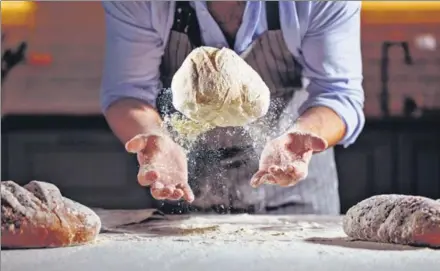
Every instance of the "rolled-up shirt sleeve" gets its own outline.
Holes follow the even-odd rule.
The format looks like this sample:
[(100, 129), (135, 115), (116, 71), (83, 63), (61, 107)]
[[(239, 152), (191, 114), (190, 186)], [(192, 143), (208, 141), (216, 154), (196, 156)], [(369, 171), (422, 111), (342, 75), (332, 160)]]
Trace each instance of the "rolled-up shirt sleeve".
[(159, 69), (164, 48), (165, 35), (169, 22), (165, 7), (157, 10), (162, 11), (165, 14), (152, 14), (152, 5), (157, 4), (153, 2), (133, 1), (108, 1), (102, 3), (105, 11), (106, 33), (106, 41), (103, 73), (101, 91), (101, 107), (104, 114), (110, 105), (121, 99), (128, 98), (132, 98), (137, 99), (154, 106), (156, 98), (161, 86)]
[(303, 39), (301, 47), (304, 70), (304, 76), (310, 80), (308, 87), (309, 98), (300, 109), (301, 113), (312, 107), (323, 106), (330, 108), (336, 112), (346, 124), (346, 134), (339, 144), (347, 146), (355, 142), (363, 128), (365, 121), (365, 117), (363, 112), (364, 96), (362, 85), (362, 65), (360, 39), (360, 2), (340, 1), (333, 2), (321, 1), (316, 1), (312, 10), (308, 28)]

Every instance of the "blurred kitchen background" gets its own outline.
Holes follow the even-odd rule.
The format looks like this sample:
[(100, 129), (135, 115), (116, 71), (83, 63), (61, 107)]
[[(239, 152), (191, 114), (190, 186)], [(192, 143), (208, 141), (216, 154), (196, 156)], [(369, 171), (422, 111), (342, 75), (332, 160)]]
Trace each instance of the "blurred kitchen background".
[[(99, 100), (100, 79), (103, 62), (105, 29), (101, 2), (51, 2), (1, 1), (2, 63), (1, 105), (2, 121), (2, 153), (1, 180), (11, 179), (23, 184), (33, 179), (52, 182), (58, 186), (66, 196), (91, 206), (111, 208), (141, 208), (149, 205), (151, 200), (147, 191), (138, 186), (136, 180), (137, 168), (134, 156), (126, 154), (122, 146), (111, 133), (100, 113)], [(342, 211), (361, 200), (374, 194), (389, 193), (415, 194), (440, 199), (440, 43), (440, 2), (418, 1), (363, 2), (362, 21), (362, 45), (367, 124), (357, 143), (346, 149), (337, 147), (337, 159), (339, 171)]]

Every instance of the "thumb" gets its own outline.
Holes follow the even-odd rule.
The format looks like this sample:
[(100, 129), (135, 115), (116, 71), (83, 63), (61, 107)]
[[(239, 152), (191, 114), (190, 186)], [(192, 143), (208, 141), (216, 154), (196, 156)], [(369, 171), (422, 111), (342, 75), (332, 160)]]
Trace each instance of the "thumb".
[(327, 148), (328, 144), (326, 140), (314, 134), (307, 132), (300, 132), (296, 131), (288, 134), (290, 137), (290, 141), (288, 144), (288, 146), (293, 144), (298, 146), (304, 146), (304, 148), (308, 151), (319, 152), (324, 150)]
[(310, 138), (311, 147), (314, 152), (320, 152), (325, 150), (328, 146), (328, 144), (326, 140), (320, 137), (313, 135)]
[(148, 147), (152, 147), (156, 146), (156, 144), (158, 137), (157, 135), (149, 135), (141, 134), (134, 137), (128, 141), (126, 142), (125, 147), (126, 151), (130, 153), (137, 153), (147, 148)]

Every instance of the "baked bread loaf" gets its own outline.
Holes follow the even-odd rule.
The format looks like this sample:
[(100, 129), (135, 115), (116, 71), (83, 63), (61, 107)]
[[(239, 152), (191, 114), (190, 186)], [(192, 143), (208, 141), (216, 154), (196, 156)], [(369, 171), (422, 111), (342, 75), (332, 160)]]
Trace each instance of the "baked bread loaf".
[(343, 230), (351, 238), (358, 240), (388, 243), (434, 247), (440, 247), (440, 202), (428, 198), (417, 196), (395, 195), (378, 195), (364, 200), (349, 209), (346, 214), (343, 220)]
[(243, 126), (252, 122), (266, 114), (270, 104), (270, 93), (267, 86), (257, 72), (232, 50), (225, 48), (221, 49), (203, 46), (195, 49), (189, 54), (173, 77), (171, 87), (174, 107), (188, 118), (202, 124), (208, 124), (214, 127)]
[(23, 187), (12, 181), (2, 181), (1, 184), (1, 244), (2, 248), (35, 248), (58, 247), (70, 246), (84, 244), (94, 240), (99, 233), (101, 226), (100, 218), (89, 208), (62, 196), (58, 188), (53, 184), (37, 181), (33, 181)]

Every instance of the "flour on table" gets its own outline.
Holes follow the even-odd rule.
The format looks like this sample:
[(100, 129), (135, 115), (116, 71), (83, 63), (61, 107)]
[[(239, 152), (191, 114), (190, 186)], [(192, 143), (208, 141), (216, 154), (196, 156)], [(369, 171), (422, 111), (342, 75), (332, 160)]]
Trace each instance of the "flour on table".
[(203, 242), (207, 243), (224, 242), (247, 242), (251, 241), (268, 242), (298, 240), (302, 240), (306, 238), (318, 236), (325, 237), (337, 237), (344, 236), (341, 227), (340, 221), (330, 220), (314, 220), (303, 217), (296, 219), (287, 216), (283, 217), (244, 215), (232, 215), (216, 216), (205, 215), (207, 216), (192, 216), (185, 218), (172, 218), (169, 220), (148, 222), (143, 224), (125, 226), (118, 229), (119, 235), (102, 236), (107, 239), (120, 240), (144, 241), (150, 238), (172, 238), (172, 240), (184, 242)]

